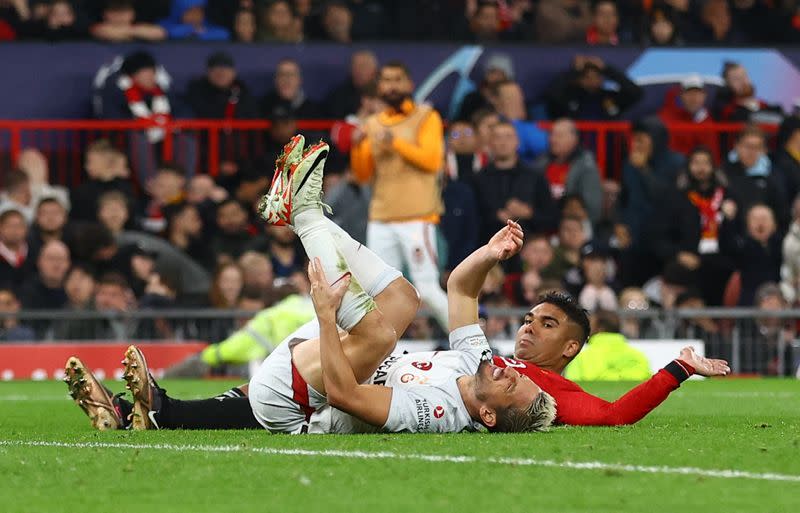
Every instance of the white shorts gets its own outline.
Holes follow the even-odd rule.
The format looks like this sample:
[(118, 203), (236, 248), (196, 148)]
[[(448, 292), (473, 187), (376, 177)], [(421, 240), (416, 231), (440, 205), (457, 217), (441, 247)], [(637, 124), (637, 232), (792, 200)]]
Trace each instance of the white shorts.
[[(329, 406), (326, 397), (307, 384), (295, 367), (292, 360), (292, 350), (297, 344), (302, 343), (304, 339), (294, 339), (281, 344), (270, 354), (250, 381), (248, 395), (254, 415), (260, 424), (270, 432), (295, 434), (310, 433), (366, 433), (380, 431), (377, 427), (368, 424), (348, 414)], [(367, 383), (383, 384), (387, 369), (397, 359), (393, 354), (381, 365)]]
[(389, 222), (369, 221), (367, 229), (367, 246), (380, 257), (390, 266), (396, 269), (405, 269), (415, 285), (429, 283), (439, 284), (439, 270), (437, 250), (436, 225), (431, 223), (421, 221)]

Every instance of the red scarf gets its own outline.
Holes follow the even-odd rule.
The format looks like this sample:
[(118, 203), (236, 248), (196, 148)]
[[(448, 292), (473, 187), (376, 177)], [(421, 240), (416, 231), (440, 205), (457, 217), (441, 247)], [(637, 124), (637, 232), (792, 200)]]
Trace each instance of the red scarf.
[[(171, 120), (171, 110), (168, 98), (157, 84), (153, 89), (145, 89), (138, 85), (128, 75), (121, 75), (117, 84), (124, 93), (130, 110), (134, 117), (138, 119), (148, 120), (158, 125), (163, 126)], [(163, 128), (151, 128), (147, 130), (147, 138), (152, 144), (162, 141), (165, 134)], [(151, 96), (150, 105), (145, 102), (146, 94)]]
[(717, 240), (719, 229), (719, 216), (720, 210), (724, 197), (724, 191), (722, 187), (717, 187), (710, 198), (706, 198), (694, 191), (688, 192), (688, 197), (690, 201), (698, 210), (701, 221), (701, 238)]
[(559, 199), (564, 195), (566, 179), (569, 173), (570, 163), (566, 162), (561, 163), (554, 161), (548, 165), (545, 171), (545, 176), (550, 185), (551, 190), (551, 194), (555, 199)]
[(586, 42), (591, 45), (599, 45), (603, 44), (614, 45), (619, 45), (619, 40), (617, 34), (612, 34), (609, 38), (608, 42), (604, 42), (600, 40), (600, 36), (595, 26), (591, 25), (587, 30), (586, 35)]

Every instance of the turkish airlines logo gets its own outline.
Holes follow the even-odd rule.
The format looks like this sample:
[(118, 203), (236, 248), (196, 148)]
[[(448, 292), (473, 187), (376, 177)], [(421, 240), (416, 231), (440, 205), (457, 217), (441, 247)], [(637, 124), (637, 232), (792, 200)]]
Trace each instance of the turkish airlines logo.
[(444, 408), (441, 406), (436, 406), (433, 412), (433, 416), (437, 419), (441, 419), (444, 416), (445, 412)]
[(414, 362), (413, 361), (412, 366), (420, 370), (425, 371), (429, 371), (432, 367), (432, 363), (430, 362), (424, 361), (426, 362)]

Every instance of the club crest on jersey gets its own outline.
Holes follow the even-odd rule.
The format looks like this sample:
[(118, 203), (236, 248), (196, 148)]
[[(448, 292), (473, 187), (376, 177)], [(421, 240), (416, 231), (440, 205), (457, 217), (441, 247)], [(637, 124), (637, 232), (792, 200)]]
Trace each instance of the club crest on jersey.
[(425, 371), (429, 371), (432, 367), (432, 363), (430, 362), (424, 361), (422, 362), (414, 362), (413, 361), (412, 366), (420, 370)]
[(444, 408), (440, 405), (436, 406), (433, 412), (433, 416), (437, 419), (439, 419), (443, 417), (445, 413), (445, 412)]

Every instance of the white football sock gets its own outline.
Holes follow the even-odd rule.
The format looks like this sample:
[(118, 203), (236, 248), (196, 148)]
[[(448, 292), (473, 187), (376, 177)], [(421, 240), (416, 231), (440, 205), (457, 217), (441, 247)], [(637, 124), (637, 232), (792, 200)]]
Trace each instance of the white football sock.
[(334, 239), (338, 250), (345, 258), (353, 274), (367, 293), (374, 298), (395, 280), (403, 276), (401, 272), (384, 262), (381, 258), (368, 248), (354, 239), (344, 230), (326, 216), (326, 227)]
[(350, 331), (365, 315), (376, 308), (375, 303), (371, 296), (366, 293), (351, 270), (347, 261), (338, 249), (334, 238), (328, 230), (322, 210), (315, 208), (300, 212), (294, 216), (294, 229), (301, 241), (310, 259), (319, 258), (321, 262), (326, 277), (330, 284), (342, 278), (345, 274), (350, 273), (351, 277), (350, 285), (337, 312), (337, 324), (346, 331)]

